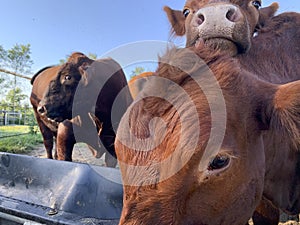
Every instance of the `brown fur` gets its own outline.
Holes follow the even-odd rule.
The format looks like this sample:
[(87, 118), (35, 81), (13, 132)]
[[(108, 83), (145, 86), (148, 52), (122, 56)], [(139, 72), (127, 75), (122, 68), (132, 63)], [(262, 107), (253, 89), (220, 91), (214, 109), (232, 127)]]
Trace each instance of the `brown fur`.
[(37, 111), (37, 108), (42, 98), (43, 98), (44, 90), (46, 90), (49, 83), (44, 80), (49, 80), (54, 79), (55, 75), (58, 71), (60, 67), (58, 66), (54, 66), (56, 67), (47, 67), (42, 69), (36, 73), (33, 77), (31, 81), (32, 85), (33, 85), (31, 94), (30, 99), (34, 111), (35, 117), (39, 126), (41, 133), (43, 137), (43, 142), (46, 149), (47, 158), (48, 158), (52, 159), (53, 157), (52, 152), (54, 140), (57, 134), (57, 130), (56, 125), (54, 125), (45, 118), (41, 117)]
[(278, 3), (273, 3), (268, 7), (267, 7), (260, 9), (259, 16), (259, 20), (257, 25), (257, 29), (259, 29), (265, 26), (265, 25), (275, 14), (279, 7)]
[[(299, 14), (282, 14), (265, 23), (258, 36), (253, 42), (251, 51), (243, 56), (231, 57), (225, 53), (213, 52), (204, 46), (199, 46), (188, 49), (172, 49), (164, 56), (155, 76), (171, 80), (173, 84), (166, 84), (157, 79), (147, 84), (133, 105), (129, 109), (121, 121), (116, 142), (116, 148), (124, 184), (124, 206), (120, 222), (121, 225), (163, 224), (211, 224), (245, 224), (255, 211), (255, 224), (268, 223), (274, 225), (278, 223), (278, 209), (293, 214), (300, 213), (300, 177), (299, 166), (300, 162), (299, 143), (300, 126), (299, 69), (294, 59), (299, 57), (296, 46), (298, 28)], [(216, 132), (217, 128), (212, 128), (211, 110), (208, 104), (208, 97), (198, 85), (192, 77), (199, 79), (204, 86), (213, 87), (204, 77), (209, 71), (206, 64), (215, 76), (222, 90), (226, 106), (226, 128), (224, 140), (217, 154), (225, 155), (229, 158), (231, 165), (222, 169), (210, 170), (208, 165), (203, 171), (198, 169), (211, 132)], [(196, 107), (196, 116), (200, 122), (200, 132), (198, 135), (196, 120), (192, 119), (195, 115), (187, 101), (181, 100), (184, 96), (173, 87), (179, 86), (190, 96), (190, 103)], [(286, 48), (281, 49), (276, 56), (265, 57), (264, 50), (268, 53), (277, 41)], [(178, 104), (176, 108), (169, 102), (161, 98), (147, 96), (157, 92)], [(190, 152), (190, 145), (198, 138), (196, 151)], [(287, 65), (276, 66), (282, 58)], [(211, 89), (210, 95), (217, 95), (217, 90)], [(129, 122), (130, 134), (124, 125)], [(185, 130), (180, 129), (185, 126), (181, 119), (188, 124)], [(276, 21), (290, 21), (279, 25)], [(158, 117), (165, 122), (153, 120)], [(160, 144), (150, 148), (156, 141)], [(223, 117), (217, 117), (221, 124)], [(136, 138), (142, 142), (135, 143)], [(211, 155), (212, 160), (217, 155)], [(172, 171), (172, 176), (166, 176)], [(289, 45), (292, 41), (296, 45)], [(176, 151), (177, 145), (181, 147)], [(130, 141), (124, 143), (125, 139)]]
[[(193, 46), (200, 37), (210, 46), (214, 48), (222, 49), (228, 53), (234, 55), (246, 52), (250, 49), (252, 36), (256, 29), (263, 27), (268, 20), (273, 17), (278, 8), (278, 4), (274, 3), (267, 7), (259, 10), (253, 6), (252, 0), (245, 1), (243, 0), (216, 1), (212, 0), (187, 0), (183, 10), (174, 10), (165, 5), (164, 9), (172, 27), (171, 32), (178, 36), (186, 35), (186, 46)], [(237, 7), (236, 12), (239, 12), (239, 19), (234, 20), (234, 27), (224, 27), (225, 30), (219, 28), (225, 26), (226, 22), (222, 21), (221, 17), (218, 25), (217, 25), (207, 33), (204, 31), (208, 28), (202, 30), (201, 26), (196, 27), (196, 15), (198, 11), (206, 8), (212, 6), (217, 10), (217, 6), (221, 6), (226, 4)], [(185, 19), (183, 14), (187, 9), (190, 12)], [(219, 33), (212, 34), (213, 32), (217, 32), (218, 29)], [(229, 13), (225, 15), (228, 17)]]
[(128, 84), (130, 92), (134, 100), (137, 97), (138, 93), (142, 90), (145, 85), (146, 81), (148, 80), (149, 76), (151, 76), (154, 74), (151, 72), (145, 72), (135, 76), (129, 80)]
[(242, 54), (237, 56), (244, 68), (254, 73), (262, 79), (273, 83), (280, 84), (297, 80), (299, 76), (300, 69), (297, 65), (300, 60), (300, 55), (298, 50), (299, 46), (300, 29), (294, 29), (300, 26), (300, 17), (299, 13), (283, 13), (274, 17), (262, 28), (258, 30), (258, 36), (252, 39), (252, 47), (247, 54)]

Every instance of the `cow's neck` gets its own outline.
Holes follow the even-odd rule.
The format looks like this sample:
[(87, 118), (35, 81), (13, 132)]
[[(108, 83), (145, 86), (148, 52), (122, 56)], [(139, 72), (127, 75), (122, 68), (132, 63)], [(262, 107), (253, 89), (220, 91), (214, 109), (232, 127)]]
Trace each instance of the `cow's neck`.
[(292, 213), (298, 211), (300, 206), (297, 200), (300, 196), (300, 172), (298, 172), (300, 163), (300, 152), (296, 152), (290, 149), (289, 145), (290, 143), (283, 139), (279, 136), (268, 132), (264, 137), (265, 150), (270, 149), (266, 154), (266, 168), (264, 194), (268, 199), (272, 201), (274, 205), (279, 206), (283, 209)]
[(239, 59), (244, 68), (255, 74), (262, 79), (272, 83), (279, 84), (295, 81), (300, 79), (300, 69), (299, 65), (300, 61), (300, 46), (299, 42), (300, 30), (300, 15), (295, 16), (294, 13), (285, 13), (275, 17), (259, 32), (257, 37), (253, 38), (252, 45), (249, 52), (238, 56)]

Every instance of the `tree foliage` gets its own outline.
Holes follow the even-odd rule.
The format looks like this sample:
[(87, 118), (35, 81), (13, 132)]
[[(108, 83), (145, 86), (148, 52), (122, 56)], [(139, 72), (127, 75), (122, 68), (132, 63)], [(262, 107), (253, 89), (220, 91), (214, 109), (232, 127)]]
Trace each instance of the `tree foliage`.
[[(31, 56), (30, 44), (23, 45), (21, 44), (16, 44), (10, 49), (6, 50), (0, 45), (0, 64), (1, 68), (9, 70), (16, 73), (27, 74), (31, 72), (31, 67), (33, 63)], [(28, 98), (28, 96), (24, 94), (24, 90), (28, 89), (29, 85), (29, 82), (24, 82), (24, 80), (21, 80), (15, 76), (5, 74), (1, 73), (0, 76), (0, 93), (2, 98), (1, 103), (3, 104), (5, 103), (9, 105), (13, 105), (13, 109), (20, 104), (21, 104), (24, 99)]]
[[(0, 66), (3, 66), (4, 59), (6, 58), (6, 52), (2, 46), (0, 44)], [(0, 86), (1, 88), (1, 84), (4, 82), (4, 78), (2, 77), (0, 77)]]
[(30, 56), (31, 52), (30, 48), (30, 44), (24, 45), (15, 44), (12, 49), (7, 50), (6, 59), (6, 61), (7, 67), (13, 70), (13, 72), (16, 72), (24, 74), (24, 73), (27, 74), (31, 72), (31, 67), (33, 63)]
[(28, 97), (27, 95), (23, 93), (21, 89), (18, 87), (17, 86), (15, 90), (13, 90), (13, 89), (8, 92), (5, 98), (6, 101), (10, 103), (14, 103), (16, 105), (20, 105), (20, 103)]
[(130, 75), (130, 79), (134, 78), (133, 77), (138, 75), (144, 72), (145, 72), (145, 68), (139, 66), (137, 67), (132, 71)]
[(97, 58), (97, 54), (91, 53), (89, 53), (88, 56), (90, 59), (96, 60)]
[(0, 65), (1, 67), (4, 60), (6, 57), (6, 52), (4, 48), (0, 45)]

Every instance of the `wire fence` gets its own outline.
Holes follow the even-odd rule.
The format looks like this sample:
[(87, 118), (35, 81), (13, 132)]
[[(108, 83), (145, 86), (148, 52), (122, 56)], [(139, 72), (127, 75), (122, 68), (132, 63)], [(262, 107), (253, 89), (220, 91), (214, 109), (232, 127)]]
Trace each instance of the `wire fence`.
[[(28, 98), (26, 98), (26, 104), (18, 104), (14, 105), (3, 102), (0, 102), (0, 126), (17, 125), (31, 125), (36, 124), (32, 107), (29, 105), (29, 95), (31, 88), (30, 82), (27, 81), (32, 79), (31, 78), (27, 76), (6, 70), (7, 69), (0, 68), (0, 71), (2, 79), (7, 80), (11, 79), (11, 76), (14, 76), (20, 78), (21, 84), (19, 85), (24, 85), (21, 89), (28, 93), (24, 93)], [(11, 87), (7, 89), (13, 89), (12, 85)], [(23, 81), (26, 80), (25, 82)]]
[(18, 107), (18, 111), (14, 111), (6, 110), (4, 109), (8, 106), (4, 106), (0, 104), (0, 126), (15, 125), (31, 125), (35, 124), (35, 120), (34, 116), (33, 111), (31, 108), (27, 107)]

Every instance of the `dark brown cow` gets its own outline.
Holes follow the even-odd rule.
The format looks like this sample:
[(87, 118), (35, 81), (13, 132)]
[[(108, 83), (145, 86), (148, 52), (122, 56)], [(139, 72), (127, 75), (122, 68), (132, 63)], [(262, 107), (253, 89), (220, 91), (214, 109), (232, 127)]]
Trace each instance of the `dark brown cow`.
[[(124, 205), (120, 224), (167, 224), (202, 225), (227, 224), (244, 225), (252, 215), (255, 225), (278, 224), (280, 209), (289, 214), (298, 214), (300, 210), (300, 85), (300, 50), (299, 40), (300, 34), (300, 15), (296, 13), (285, 13), (272, 18), (261, 18), (257, 37), (251, 38), (248, 47), (241, 48), (235, 41), (226, 42), (206, 43), (201, 40), (189, 45), (188, 49), (171, 50), (162, 60), (166, 63), (160, 65), (152, 82), (148, 82), (139, 97), (126, 113), (120, 124), (116, 142), (116, 149), (124, 183)], [(217, 84), (209, 79), (210, 71), (214, 74)], [(197, 60), (202, 58), (209, 68)], [(243, 5), (248, 5), (253, 1), (243, 1)], [(187, 1), (196, 5), (201, 1)], [(276, 5), (272, 5), (269, 12), (276, 9)], [(223, 95), (225, 104), (221, 100), (219, 95)], [(226, 128), (222, 136), (223, 125)], [(172, 83), (164, 82), (171, 79)]]
[[(41, 100), (44, 96), (45, 93), (48, 89), (50, 82), (55, 79), (61, 66), (55, 66), (51, 67), (46, 67), (36, 73), (31, 80), (31, 84), (33, 85), (30, 100), (33, 107), (35, 116), (41, 132), (43, 139), (44, 145), (46, 149), (47, 158), (53, 159), (53, 155), (52, 151), (55, 143), (55, 153), (54, 158), (58, 159), (57, 158), (57, 153), (56, 149), (57, 145), (56, 138), (57, 140), (58, 125), (59, 123), (52, 120), (44, 115), (37, 112), (37, 109)], [(97, 140), (93, 142), (92, 145), (96, 146), (95, 149), (91, 146), (88, 145), (88, 147), (92, 152), (93, 155), (98, 158), (102, 156), (105, 151), (103, 149), (99, 150), (100, 146)], [(67, 133), (65, 134), (61, 131), (58, 140), (62, 140), (65, 139), (65, 135), (70, 135)], [(116, 161), (107, 156), (106, 160), (109, 165), (109, 161)], [(60, 147), (65, 149), (65, 146)]]
[[(36, 76), (33, 80), (33, 89), (31, 99), (36, 115), (37, 119), (43, 135), (48, 158), (52, 158), (53, 137), (57, 136), (57, 158), (60, 160), (72, 161), (72, 150), (76, 142), (86, 142), (96, 157), (100, 157), (107, 149), (106, 160), (106, 165), (115, 167), (116, 163), (114, 146), (115, 132), (121, 117), (132, 100), (128, 90), (126, 78), (120, 66), (113, 59), (104, 59), (95, 61), (90, 59), (81, 53), (73, 53), (64, 65), (46, 69)], [(102, 144), (100, 149), (100, 139)], [(115, 99), (119, 93), (118, 99)]]
[(49, 119), (45, 117), (41, 117), (37, 112), (37, 108), (44, 94), (48, 87), (50, 81), (55, 78), (60, 68), (60, 66), (56, 66), (54, 67), (46, 67), (36, 73), (33, 77), (31, 81), (32, 86), (33, 84), (30, 100), (33, 107), (34, 113), (41, 132), (43, 139), (44, 145), (46, 149), (47, 157), (48, 158), (52, 159), (53, 157), (52, 152), (54, 140), (57, 134), (57, 126), (56, 122), (54, 125)]

